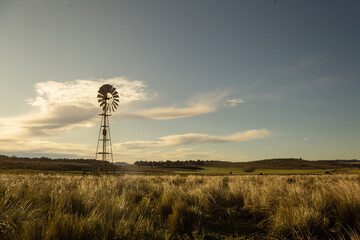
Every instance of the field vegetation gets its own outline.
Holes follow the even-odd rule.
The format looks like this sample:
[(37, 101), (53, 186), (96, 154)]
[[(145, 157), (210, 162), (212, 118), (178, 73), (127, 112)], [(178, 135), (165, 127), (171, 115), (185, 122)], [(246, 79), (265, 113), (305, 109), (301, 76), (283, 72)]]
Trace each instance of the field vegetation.
[(11, 175), (1, 174), (0, 179), (0, 239), (360, 239), (360, 177), (356, 175), (313, 175), (281, 176), (267, 175), (229, 176), (184, 176), (180, 175), (162, 176), (143, 176), (137, 175), (109, 176)]

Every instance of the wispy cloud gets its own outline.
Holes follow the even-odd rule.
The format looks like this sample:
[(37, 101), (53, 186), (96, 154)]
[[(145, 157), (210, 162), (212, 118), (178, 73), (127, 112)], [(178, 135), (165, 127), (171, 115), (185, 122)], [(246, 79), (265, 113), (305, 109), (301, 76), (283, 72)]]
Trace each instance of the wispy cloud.
[(54, 142), (50, 141), (30, 140), (8, 140), (4, 141), (0, 140), (0, 152), (7, 152), (30, 153), (46, 154), (67, 155), (75, 155), (83, 157), (91, 157), (95, 154), (94, 150), (89, 148), (86, 144), (62, 143)]
[(265, 129), (258, 130), (249, 130), (242, 132), (238, 132), (234, 134), (226, 136), (216, 136), (205, 134), (194, 133), (190, 133), (179, 135), (172, 135), (161, 137), (156, 141), (132, 141), (121, 143), (114, 144), (114, 149), (140, 149), (147, 148), (170, 147), (188, 145), (195, 145), (211, 143), (221, 143), (242, 142), (266, 137), (270, 135), (269, 131)]
[(219, 107), (224, 98), (231, 93), (228, 91), (217, 91), (209, 93), (199, 93), (194, 97), (189, 100), (182, 105), (177, 105), (165, 107), (159, 107), (148, 109), (133, 113), (131, 116), (134, 117), (153, 119), (160, 120), (164, 120), (182, 118), (190, 117), (200, 115), (211, 113), (215, 112)]
[(239, 105), (240, 104), (245, 102), (245, 100), (240, 98), (235, 98), (231, 99), (227, 99), (226, 101), (226, 105), (231, 106), (229, 107), (234, 107)]

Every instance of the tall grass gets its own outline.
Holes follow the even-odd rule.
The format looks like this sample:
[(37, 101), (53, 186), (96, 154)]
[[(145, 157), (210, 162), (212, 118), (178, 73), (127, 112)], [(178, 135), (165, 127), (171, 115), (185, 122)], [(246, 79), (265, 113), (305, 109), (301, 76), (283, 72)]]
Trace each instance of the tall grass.
[(128, 176), (116, 177), (106, 176), (102, 177), (88, 176), (84, 177), (68, 176), (20, 176), (0, 175), (0, 239), (235, 239), (248, 238), (259, 239), (263, 238), (282, 239), (360, 239), (360, 177), (356, 175), (296, 176), (159, 176)]

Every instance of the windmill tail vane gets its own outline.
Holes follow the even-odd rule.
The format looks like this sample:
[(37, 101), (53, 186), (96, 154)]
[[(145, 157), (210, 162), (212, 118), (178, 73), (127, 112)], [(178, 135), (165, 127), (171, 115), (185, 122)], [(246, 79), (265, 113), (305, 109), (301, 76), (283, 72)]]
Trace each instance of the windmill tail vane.
[[(97, 159), (100, 155), (102, 161), (109, 161), (113, 162), (113, 157), (110, 131), (109, 118), (111, 115), (110, 113), (115, 111), (119, 104), (119, 96), (116, 88), (109, 84), (104, 84), (99, 88), (97, 97), (99, 105), (102, 110), (101, 116), (101, 121), (99, 134), (96, 152), (95, 159)], [(103, 149), (99, 151), (99, 147)]]

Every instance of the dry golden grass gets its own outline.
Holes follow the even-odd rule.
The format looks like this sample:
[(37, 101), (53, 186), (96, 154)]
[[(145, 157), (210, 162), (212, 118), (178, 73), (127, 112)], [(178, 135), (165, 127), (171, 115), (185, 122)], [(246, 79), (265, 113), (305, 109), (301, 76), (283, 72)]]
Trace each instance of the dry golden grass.
[(0, 175), (0, 239), (249, 239), (358, 239), (360, 235), (360, 177), (356, 175), (280, 176), (132, 176), (114, 177), (108, 176), (102, 177), (88, 176), (84, 177), (72, 176), (22, 176)]

